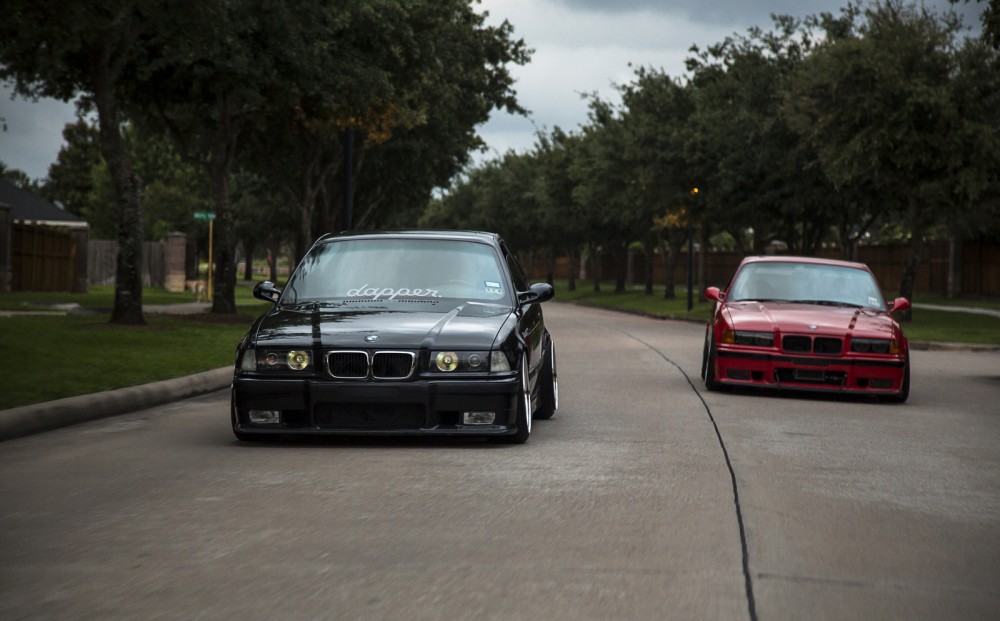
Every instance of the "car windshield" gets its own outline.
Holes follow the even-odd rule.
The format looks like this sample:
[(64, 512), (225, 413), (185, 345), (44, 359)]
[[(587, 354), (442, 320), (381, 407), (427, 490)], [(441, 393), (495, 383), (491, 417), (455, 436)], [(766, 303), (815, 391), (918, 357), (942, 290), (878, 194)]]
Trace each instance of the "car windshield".
[(727, 295), (727, 301), (770, 301), (795, 302), (877, 309), (885, 311), (886, 307), (883, 297), (873, 276), (865, 270), (846, 266), (790, 262), (761, 262), (746, 264), (738, 273)]
[(285, 289), (281, 304), (297, 304), (316, 301), (400, 302), (433, 301), (440, 299), (486, 302), (508, 304), (511, 300), (497, 254), (491, 246), (476, 242), (452, 240), (384, 238), (380, 239), (346, 239), (318, 245), (304, 259)]

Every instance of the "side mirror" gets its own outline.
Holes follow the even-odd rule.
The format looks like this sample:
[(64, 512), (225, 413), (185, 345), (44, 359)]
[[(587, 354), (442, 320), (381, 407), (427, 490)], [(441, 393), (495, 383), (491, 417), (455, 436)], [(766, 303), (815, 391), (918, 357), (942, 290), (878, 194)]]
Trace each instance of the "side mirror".
[(897, 297), (889, 306), (889, 312), (892, 313), (904, 311), (911, 307), (911, 302), (907, 298), (903, 297)]
[(553, 298), (555, 294), (554, 288), (550, 284), (544, 283), (536, 283), (530, 287), (529, 291), (523, 292), (519, 292), (517, 296), (519, 304), (523, 306), (526, 305), (545, 302)]
[(706, 298), (715, 302), (722, 302), (725, 300), (726, 296), (725, 292), (720, 291), (719, 287), (709, 287), (704, 291), (704, 295)]
[(282, 290), (275, 287), (274, 283), (269, 281), (264, 281), (255, 285), (253, 292), (253, 296), (258, 299), (273, 303), (277, 302), (281, 294)]

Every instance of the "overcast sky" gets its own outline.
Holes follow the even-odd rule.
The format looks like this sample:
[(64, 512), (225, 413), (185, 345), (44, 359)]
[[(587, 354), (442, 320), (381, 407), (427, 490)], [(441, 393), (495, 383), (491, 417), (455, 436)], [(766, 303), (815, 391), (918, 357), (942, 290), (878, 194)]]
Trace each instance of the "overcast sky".
[[(493, 157), (511, 149), (520, 151), (532, 148), (537, 130), (550, 131), (555, 125), (572, 132), (586, 122), (587, 106), (580, 94), (598, 92), (604, 99), (616, 99), (614, 85), (630, 81), (636, 66), (654, 67), (676, 77), (684, 76), (684, 60), (693, 44), (703, 47), (719, 42), (732, 33), (744, 33), (754, 25), (770, 30), (772, 13), (802, 17), (823, 12), (838, 13), (847, 0), (483, 0), (480, 10), (489, 12), (492, 24), (506, 19), (514, 26), (515, 35), (535, 50), (529, 65), (513, 68), (519, 100), (531, 113), (530, 118), (497, 113), (479, 131), (491, 149), (484, 157)], [(18, 98), (12, 101), (9, 87), (0, 84), (0, 160), (9, 167), (24, 170), (32, 179), (45, 177), (62, 144), (61, 128), (74, 118), (74, 106), (50, 100), (35, 103)], [(978, 17), (986, 3), (958, 4), (957, 8), (965, 17), (966, 25), (978, 25)], [(939, 11), (950, 6), (947, 0), (926, 0), (926, 5)]]

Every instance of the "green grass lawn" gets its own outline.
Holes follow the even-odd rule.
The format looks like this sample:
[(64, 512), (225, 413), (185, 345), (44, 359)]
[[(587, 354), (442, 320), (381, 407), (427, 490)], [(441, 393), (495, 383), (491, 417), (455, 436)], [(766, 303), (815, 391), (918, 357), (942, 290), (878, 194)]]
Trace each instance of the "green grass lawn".
[[(251, 287), (240, 284), (236, 291), (238, 315), (219, 316), (208, 313), (186, 316), (146, 313), (147, 326), (118, 326), (108, 323), (114, 295), (113, 287), (94, 287), (86, 294), (46, 293), (17, 293), (0, 295), (0, 310), (37, 310), (48, 305), (74, 303), (92, 311), (88, 314), (52, 315), (24, 315), (0, 318), (0, 409), (178, 377), (233, 364), (235, 346), (255, 317), (268, 308), (268, 303), (253, 299)], [(675, 299), (664, 300), (662, 287), (657, 287), (651, 297), (640, 286), (615, 295), (612, 283), (603, 283), (601, 293), (594, 293), (591, 282), (579, 281), (573, 293), (564, 281), (556, 283), (557, 300), (662, 317), (706, 321), (712, 306), (696, 297), (692, 312), (686, 310), (686, 289), (678, 286)], [(914, 309), (914, 320), (903, 328), (911, 340), (988, 344), (1000, 344), (1000, 318), (963, 313), (919, 309)], [(192, 294), (150, 289), (143, 292), (144, 304), (172, 304), (192, 301)], [(937, 304), (963, 304), (967, 302), (927, 297), (916, 301)], [(980, 300), (976, 306), (1000, 309), (1000, 303)], [(43, 356), (44, 365), (34, 359)]]
[[(119, 326), (108, 323), (114, 295), (112, 287), (94, 287), (86, 294), (46, 293), (18, 293), (0, 296), (0, 310), (38, 310), (53, 304), (76, 303), (85, 309), (99, 309), (87, 314), (54, 315), (26, 315), (0, 318), (0, 375), (3, 379), (0, 391), (0, 410), (13, 407), (177, 377), (233, 364), (236, 345), (256, 316), (268, 308), (268, 303), (253, 299), (250, 287), (238, 286), (236, 292), (238, 314), (223, 316), (208, 313), (186, 316), (146, 313), (147, 326)], [(191, 302), (192, 294), (149, 289), (143, 292), (143, 304), (166, 304)], [(41, 364), (34, 360), (35, 355), (43, 355), (45, 363)]]
[[(17, 292), (0, 295), (0, 310), (44, 310), (46, 306), (61, 304), (78, 304), (85, 309), (106, 309), (109, 314), (114, 304), (114, 286), (90, 286), (86, 294), (76, 294), (61, 292)], [(177, 304), (195, 302), (194, 295), (190, 292), (175, 293), (161, 289), (145, 288), (143, 292), (143, 305)], [(241, 284), (236, 287), (235, 296), (237, 305), (263, 303), (252, 298), (252, 287)]]

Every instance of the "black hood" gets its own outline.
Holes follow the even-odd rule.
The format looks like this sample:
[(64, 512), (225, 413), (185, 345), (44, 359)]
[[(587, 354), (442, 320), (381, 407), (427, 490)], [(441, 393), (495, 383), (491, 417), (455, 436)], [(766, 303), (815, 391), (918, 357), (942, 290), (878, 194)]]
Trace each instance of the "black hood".
[[(413, 311), (400, 306), (370, 307), (300, 305), (296, 307), (278, 308), (262, 317), (256, 329), (255, 339), (257, 346), (309, 346), (318, 338), (323, 349), (476, 349), (489, 350), (512, 313), (510, 307), (488, 304), (465, 303), (448, 308), (438, 304), (425, 310)], [(364, 339), (378, 336), (374, 342)]]

